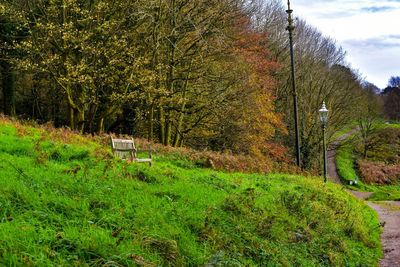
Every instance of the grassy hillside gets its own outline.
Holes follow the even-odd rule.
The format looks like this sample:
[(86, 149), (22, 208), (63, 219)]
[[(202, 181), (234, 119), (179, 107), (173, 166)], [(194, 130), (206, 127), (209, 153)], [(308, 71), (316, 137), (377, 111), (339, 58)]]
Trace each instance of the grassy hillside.
[(114, 159), (96, 138), (87, 139), (69, 132), (47, 128), (35, 128), (9, 122), (3, 119), (0, 123), (0, 265), (13, 266), (47, 266), (51, 265), (72, 266), (291, 266), (375, 266), (381, 254), (379, 239), (380, 231), (376, 214), (365, 205), (340, 188), (332, 184), (324, 185), (319, 178), (308, 178), (284, 175), (230, 174), (199, 168), (193, 163), (176, 155), (156, 155), (153, 168), (143, 164), (130, 164)]
[[(347, 142), (340, 147), (337, 152), (336, 162), (338, 173), (342, 180), (347, 184), (351, 181), (358, 180), (357, 186), (349, 186), (353, 189), (366, 191), (375, 193), (368, 199), (379, 201), (391, 200), (400, 201), (400, 183), (395, 181), (390, 184), (364, 183), (359, 171), (361, 167), (366, 167), (361, 165), (357, 167), (357, 160), (361, 158), (361, 156), (357, 154), (356, 149), (357, 138), (353, 136), (353, 142)], [(390, 144), (377, 142), (370, 152), (371, 156), (370, 157), (371, 162), (376, 161), (383, 161), (394, 156), (392, 154), (398, 155), (396, 149)], [(382, 130), (389, 129), (400, 129), (400, 124), (381, 124), (377, 129), (379, 135), (383, 133)], [(378, 177), (382, 172), (381, 170), (374, 172), (370, 171), (372, 176)], [(371, 163), (367, 162), (363, 165), (372, 165)], [(387, 164), (387, 166), (397, 166), (394, 164)], [(397, 169), (395, 173), (398, 173), (398, 166)]]

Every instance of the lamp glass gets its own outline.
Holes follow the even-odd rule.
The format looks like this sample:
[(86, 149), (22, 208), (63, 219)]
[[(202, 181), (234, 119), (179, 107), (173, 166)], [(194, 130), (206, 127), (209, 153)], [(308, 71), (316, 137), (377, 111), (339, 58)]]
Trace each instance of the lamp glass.
[(328, 115), (328, 108), (327, 110), (326, 106), (324, 101), (322, 107), (319, 111), (320, 119), (323, 124), (326, 124), (327, 123)]

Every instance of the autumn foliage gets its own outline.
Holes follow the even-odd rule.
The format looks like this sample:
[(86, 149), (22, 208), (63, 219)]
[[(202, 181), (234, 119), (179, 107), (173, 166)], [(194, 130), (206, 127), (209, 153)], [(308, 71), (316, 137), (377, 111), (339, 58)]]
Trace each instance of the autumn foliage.
[[(177, 148), (152, 142), (142, 138), (135, 138), (135, 143), (138, 148), (147, 149), (150, 145), (156, 157), (165, 157), (171, 160), (177, 161), (182, 160), (199, 167), (230, 172), (261, 173), (282, 172), (295, 174), (302, 172), (297, 168), (288, 160), (288, 156), (280, 146), (276, 148), (270, 147), (272, 153), (284, 155), (279, 158), (263, 157), (257, 157), (250, 155), (239, 155), (227, 152), (217, 152), (209, 150), (197, 150), (189, 148)], [(96, 135), (83, 135), (64, 127), (62, 128), (56, 128), (49, 123), (40, 125), (33, 121), (22, 121), (13, 119), (4, 115), (0, 115), (0, 124), (12, 124), (15, 129), (18, 136), (22, 137), (34, 134), (40, 135), (40, 139), (50, 139), (54, 142), (59, 142), (66, 145), (71, 144), (81, 145), (94, 142), (100, 145), (93, 150), (96, 157), (103, 160), (112, 158), (110, 144), (110, 135), (106, 134)], [(132, 138), (129, 136), (121, 135), (120, 138)], [(35, 126), (35, 133), (32, 132), (32, 126)]]
[[(257, 157), (250, 155), (240, 155), (227, 152), (218, 152), (207, 150), (197, 150), (189, 148), (176, 148), (155, 143), (151, 143), (145, 139), (135, 139), (136, 144), (140, 147), (147, 148), (150, 144), (156, 155), (163, 156), (176, 160), (187, 160), (195, 163), (196, 166), (217, 170), (231, 172), (258, 173), (274, 173), (278, 172), (295, 174), (296, 173), (301, 173), (301, 171), (291, 163), (287, 154), (286, 151), (277, 151), (282, 155), (279, 159), (270, 157)], [(108, 140), (102, 139), (106, 142)]]
[(100, 134), (105, 132), (132, 135), (168, 146), (179, 147), (185, 146), (250, 156), (262, 162), (271, 157), (286, 158), (286, 148), (275, 143), (274, 138), (277, 133), (287, 134), (280, 115), (275, 109), (275, 95), (277, 84), (272, 75), (279, 69), (278, 64), (269, 54), (267, 33), (255, 28), (245, 4), (235, 0), (191, 1), (174, 0), (164, 1), (105, 1), (89, 3), (78, 0), (56, 2), (31, 2), (28, 6), (19, 1), (0, 4), (1, 16), (26, 33), (12, 48), (19, 56), (10, 56), (7, 60), (22, 77), (17, 84), (22, 96), (31, 95), (27, 98), (17, 97), (15, 104), (7, 101), (6, 105), (16, 105), (18, 113), (42, 122), (51, 122), (58, 127), (66, 126), (82, 133)]
[[(201, 0), (197, 1), (177, 0), (144, 0), (132, 1), (120, 0), (90, 1), (76, 0), (42, 1), (29, 0), (25, 1), (4, 1), (0, 3), (0, 22), (8, 26), (1, 29), (0, 48), (3, 56), (0, 60), (1, 95), (0, 108), (6, 115), (15, 115), (60, 127), (68, 127), (83, 134), (127, 134), (167, 146), (184, 147), (250, 157), (259, 162), (287, 162), (293, 146), (293, 113), (289, 50), (286, 30), (287, 22), (285, 8), (277, 1)], [(299, 105), (302, 168), (312, 170), (319, 169), (321, 134), (317, 114), (322, 101), (326, 101), (328, 109), (332, 110), (327, 135), (331, 136), (338, 129), (354, 119), (361, 88), (359, 76), (344, 62), (344, 51), (331, 40), (301, 20), (296, 22), (296, 33), (294, 37)]]
[(394, 184), (400, 182), (400, 164), (395, 164), (387, 165), (383, 163), (372, 162), (365, 160), (358, 160), (357, 164), (360, 174), (364, 182), (371, 184)]

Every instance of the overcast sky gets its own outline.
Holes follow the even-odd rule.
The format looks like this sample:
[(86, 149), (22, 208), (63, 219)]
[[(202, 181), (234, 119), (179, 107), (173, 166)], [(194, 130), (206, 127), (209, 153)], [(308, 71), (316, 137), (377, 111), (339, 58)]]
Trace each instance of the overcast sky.
[[(337, 40), (339, 44), (347, 51), (347, 60), (353, 68), (358, 70), (366, 80), (376, 85), (381, 88), (386, 88), (390, 76), (400, 76), (400, 0), (383, 0), (379, 1), (365, 0), (291, 0), (291, 7), (294, 11), (295, 16), (303, 18), (310, 24), (316, 27), (324, 34)], [(288, 0), (283, 0), (286, 4)]]

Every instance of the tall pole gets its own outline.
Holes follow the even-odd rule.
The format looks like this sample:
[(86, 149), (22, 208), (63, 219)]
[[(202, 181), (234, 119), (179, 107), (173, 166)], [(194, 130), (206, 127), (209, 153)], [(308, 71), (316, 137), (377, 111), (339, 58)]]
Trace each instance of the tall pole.
[(325, 138), (326, 126), (324, 122), (322, 126), (323, 134), (323, 149), (324, 165), (324, 181), (326, 184), (327, 180), (327, 159), (326, 142), (326, 136)]
[(285, 11), (288, 15), (288, 25), (286, 29), (288, 30), (289, 34), (290, 53), (291, 59), (291, 74), (292, 86), (293, 98), (294, 112), (295, 132), (295, 136), (296, 144), (295, 142), (296, 159), (296, 163), (298, 167), (302, 167), (300, 165), (300, 150), (299, 135), (298, 116), (298, 112), (297, 95), (295, 77), (295, 64), (294, 60), (293, 41), (293, 30), (296, 28), (293, 26), (293, 22), (292, 15), (293, 11), (290, 7), (290, 0), (288, 0), (288, 10)]

